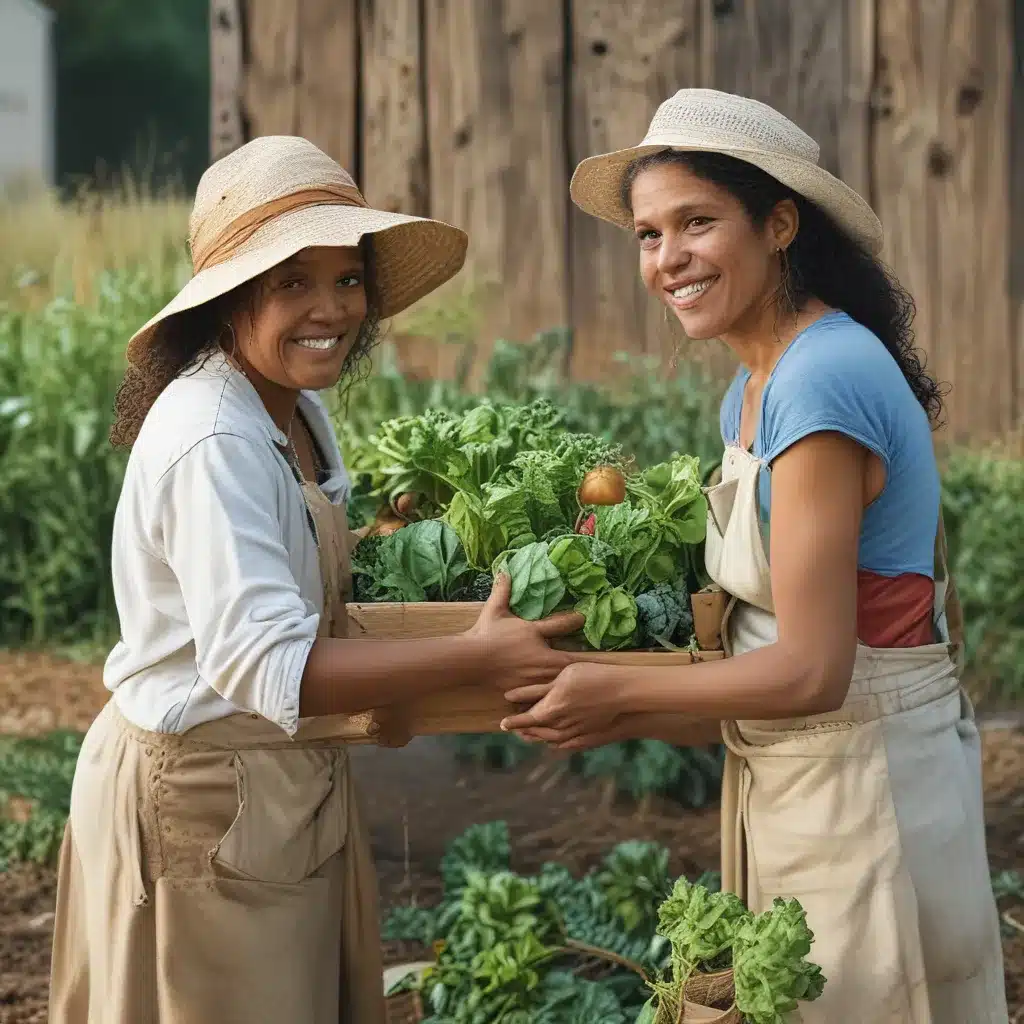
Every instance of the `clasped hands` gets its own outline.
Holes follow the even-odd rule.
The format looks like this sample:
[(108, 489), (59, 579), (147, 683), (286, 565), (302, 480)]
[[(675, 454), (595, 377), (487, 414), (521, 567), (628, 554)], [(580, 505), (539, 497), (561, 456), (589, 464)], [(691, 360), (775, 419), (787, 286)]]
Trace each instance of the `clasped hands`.
[(625, 738), (621, 731), (621, 713), (614, 676), (604, 664), (582, 661), (569, 663), (550, 683), (518, 687), (505, 692), (505, 699), (511, 703), (532, 704), (528, 709), (505, 718), (501, 724), (503, 730), (515, 733), (528, 742), (544, 742), (557, 749), (571, 751), (594, 748)]
[(604, 664), (573, 660), (569, 653), (550, 647), (548, 640), (580, 631), (584, 622), (583, 616), (571, 611), (560, 612), (538, 621), (524, 621), (510, 611), (511, 582), (507, 574), (501, 572), (495, 580), (492, 592), (474, 626), (465, 634), (476, 646), (482, 643), (488, 668), (501, 683), (507, 702), (531, 706), (502, 720), (502, 730), (514, 732), (530, 742), (542, 741), (564, 750), (579, 750), (614, 742), (621, 727), (616, 674)]

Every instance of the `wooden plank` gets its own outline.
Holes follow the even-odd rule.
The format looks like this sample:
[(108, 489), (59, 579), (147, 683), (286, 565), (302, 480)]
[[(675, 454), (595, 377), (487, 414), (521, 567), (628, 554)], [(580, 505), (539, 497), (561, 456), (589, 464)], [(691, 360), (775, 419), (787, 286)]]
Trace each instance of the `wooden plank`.
[[(373, 711), (373, 720), (377, 728), (371, 729), (364, 716), (354, 716), (358, 721), (349, 722), (346, 715), (327, 721), (318, 735), (338, 733), (356, 742), (373, 742), (385, 745), (401, 745), (413, 736), (476, 732), (498, 732), (502, 718), (519, 710), (505, 701), (498, 680), (489, 680), (419, 696), (401, 705)], [(412, 640), (451, 635), (464, 631), (474, 624), (484, 604), (478, 602), (352, 603), (347, 605), (348, 635), (352, 639), (389, 640)], [(608, 651), (580, 650), (569, 637), (551, 641), (552, 646), (567, 650), (573, 660), (616, 665), (666, 667), (725, 658), (724, 650), (711, 650), (698, 652), (658, 650)]]
[(888, 0), (879, 6), (877, 120), (873, 134), (873, 161), (876, 207), (887, 229), (887, 258), (918, 303), (917, 338), (936, 377), (953, 385), (947, 404), (945, 441), (982, 440), (1003, 434), (1011, 425), (1014, 392), (1007, 369), (1012, 353), (1008, 283), (1009, 236), (1007, 215), (1009, 195), (1010, 0), (946, 0), (942, 5), (915, 0)]
[(843, 53), (843, 112), (838, 124), (838, 142), (837, 165), (839, 176), (868, 201), (872, 203), (871, 162), (871, 138), (875, 76), (876, 48), (876, 0), (845, 0), (846, 12)]
[(299, 30), (299, 7), (295, 0), (246, 0), (245, 25), (249, 53), (243, 80), (244, 111), (249, 123), (250, 137), (278, 134), (295, 134), (298, 128), (300, 35)]
[(752, 97), (769, 104), (791, 119), (820, 144), (820, 164), (834, 173), (840, 169), (840, 128), (846, 117), (848, 99), (844, 77), (844, 46), (848, 25), (846, 3), (823, 0), (709, 0), (713, 67), (710, 78), (715, 88)]
[(210, 7), (211, 88), (210, 155), (212, 160), (218, 159), (241, 145), (245, 140), (242, 112), (243, 39), (242, 13), (240, 0), (211, 0)]
[(299, 47), (296, 132), (311, 141), (336, 160), (358, 180), (360, 169), (358, 165), (358, 117), (357, 100), (359, 76), (359, 37), (357, 0), (291, 0), (291, 4), (298, 12)]
[(429, 211), (429, 191), (426, 144), (425, 71), (421, 57), (422, 29), (421, 0), (362, 0), (360, 15), (362, 39), (361, 67), (362, 85), (362, 134), (361, 179), (365, 196), (371, 204), (383, 209), (422, 216)]
[[(701, 85), (700, 53), (701, 49), (700, 0), (649, 0), (641, 6), (627, 0), (574, 0), (571, 6), (573, 69), (571, 88), (570, 149), (573, 166), (584, 157), (640, 143), (659, 104), (679, 89)], [(590, 217), (573, 207), (570, 215), (572, 320), (574, 333), (571, 366), (574, 378), (606, 381), (622, 374), (615, 352), (661, 359), (685, 340), (674, 316), (669, 324), (662, 304), (647, 294), (638, 276), (638, 247), (632, 234)]]
[(466, 267), (453, 284), (456, 288), (497, 286), (499, 300), (483, 318), (485, 332), (527, 339), (537, 330), (566, 323), (566, 162), (563, 132), (563, 67), (565, 59), (561, 5), (545, 0), (432, 0), (426, 6), (427, 92), (431, 215), (465, 228), (472, 238)]
[(1011, 350), (1011, 376), (1014, 388), (1012, 419), (1018, 430), (1020, 442), (1024, 443), (1024, 0), (1013, 0), (1013, 65), (1011, 98), (1010, 231), (1010, 294), (1015, 326), (1013, 333), (1015, 340)]

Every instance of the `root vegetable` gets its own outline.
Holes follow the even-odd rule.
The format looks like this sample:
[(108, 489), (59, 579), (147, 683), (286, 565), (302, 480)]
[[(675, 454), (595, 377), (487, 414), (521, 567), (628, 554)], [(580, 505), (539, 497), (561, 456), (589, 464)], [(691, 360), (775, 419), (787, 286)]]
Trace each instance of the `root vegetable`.
[(407, 492), (400, 495), (394, 502), (394, 510), (398, 515), (404, 519), (410, 519), (419, 502), (419, 495), (412, 492)]
[(626, 481), (622, 472), (613, 466), (602, 465), (597, 467), (586, 474), (576, 496), (581, 506), (608, 506), (620, 504), (626, 497)]

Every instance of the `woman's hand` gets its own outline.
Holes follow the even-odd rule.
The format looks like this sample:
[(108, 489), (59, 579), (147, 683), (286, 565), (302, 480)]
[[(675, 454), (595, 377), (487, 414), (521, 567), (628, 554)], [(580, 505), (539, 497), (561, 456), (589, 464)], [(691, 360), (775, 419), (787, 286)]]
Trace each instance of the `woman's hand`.
[(509, 609), (511, 578), (503, 573), (496, 578), (490, 595), (477, 621), (465, 635), (484, 647), (487, 670), (506, 691), (523, 692), (527, 690), (544, 692), (556, 676), (572, 663), (569, 654), (550, 648), (547, 639), (579, 632), (585, 619), (576, 612), (562, 612), (538, 621), (526, 621), (514, 615)]
[(517, 730), (516, 734), (526, 742), (542, 742), (555, 749), (569, 752), (587, 750), (635, 738), (641, 738), (637, 734), (635, 715), (623, 714), (617, 716), (606, 729), (595, 732), (576, 733), (573, 728), (567, 729), (559, 729), (538, 726)]
[(507, 717), (501, 724), (505, 731), (527, 730), (538, 727), (557, 730), (561, 742), (587, 735), (606, 733), (622, 710), (619, 700), (618, 674), (615, 667), (591, 662), (580, 661), (569, 663), (549, 686), (529, 686), (506, 690), (505, 698), (514, 703), (537, 701), (528, 711)]

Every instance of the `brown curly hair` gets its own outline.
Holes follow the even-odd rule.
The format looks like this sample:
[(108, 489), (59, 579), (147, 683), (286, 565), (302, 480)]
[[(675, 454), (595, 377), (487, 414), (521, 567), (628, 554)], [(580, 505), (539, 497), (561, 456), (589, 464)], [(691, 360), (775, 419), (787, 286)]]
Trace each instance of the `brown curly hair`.
[[(140, 362), (128, 365), (116, 392), (114, 407), (114, 420), (108, 437), (114, 447), (131, 448), (152, 405), (170, 382), (187, 371), (196, 369), (229, 338), (232, 313), (244, 309), (254, 316), (262, 275), (207, 303), (173, 316), (159, 325), (155, 336)], [(368, 372), (370, 353), (378, 342), (381, 331), (380, 304), (376, 281), (373, 244), (370, 237), (364, 237), (359, 244), (363, 259), (368, 312), (361, 325), (355, 343), (345, 359), (338, 388), (342, 393)]]

